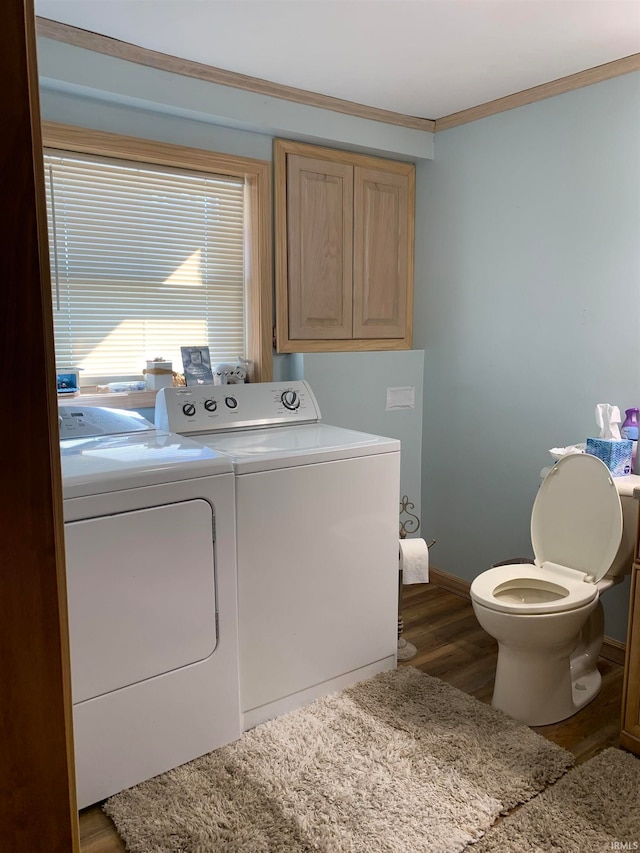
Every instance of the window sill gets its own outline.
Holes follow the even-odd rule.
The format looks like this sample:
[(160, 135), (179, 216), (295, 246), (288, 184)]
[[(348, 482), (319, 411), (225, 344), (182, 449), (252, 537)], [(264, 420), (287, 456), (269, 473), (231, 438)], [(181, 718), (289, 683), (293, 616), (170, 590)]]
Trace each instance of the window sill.
[(58, 405), (93, 406), (100, 406), (128, 410), (135, 410), (143, 408), (151, 408), (155, 406), (157, 391), (143, 391), (85, 393), (81, 392), (74, 395), (58, 395)]

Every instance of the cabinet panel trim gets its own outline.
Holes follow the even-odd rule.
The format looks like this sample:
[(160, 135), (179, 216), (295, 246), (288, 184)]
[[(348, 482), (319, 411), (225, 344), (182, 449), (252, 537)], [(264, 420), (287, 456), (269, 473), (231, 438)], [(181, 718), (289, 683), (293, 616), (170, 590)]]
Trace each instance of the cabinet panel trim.
[(357, 166), (354, 171), (354, 264), (353, 281), (354, 307), (353, 338), (401, 338), (405, 336), (407, 324), (407, 299), (410, 288), (408, 274), (412, 248), (409, 238), (409, 221), (411, 217), (408, 205), (409, 176), (388, 173), (379, 169), (366, 169)]
[[(277, 351), (282, 353), (313, 352), (403, 350), (412, 348), (414, 266), (415, 166), (411, 163), (389, 160), (373, 156), (286, 140), (276, 139), (274, 143), (275, 257), (276, 328), (275, 338)], [(388, 179), (401, 175), (407, 184), (406, 223), (407, 244), (406, 249), (406, 278), (405, 291), (401, 298), (405, 303), (403, 326), (384, 330), (385, 338), (378, 335), (379, 329), (375, 329), (373, 338), (369, 329), (352, 328), (351, 336), (329, 339), (327, 335), (310, 338), (292, 332), (289, 298), (290, 259), (288, 249), (288, 213), (287, 163), (289, 155), (298, 155), (355, 168), (367, 169), (385, 173)], [(405, 266), (404, 258), (401, 266)]]
[(353, 194), (353, 168), (346, 164), (290, 154), (287, 160), (287, 253), (288, 275), (287, 286), (289, 314), (288, 334), (291, 338), (312, 339), (350, 339), (352, 335), (352, 298)]

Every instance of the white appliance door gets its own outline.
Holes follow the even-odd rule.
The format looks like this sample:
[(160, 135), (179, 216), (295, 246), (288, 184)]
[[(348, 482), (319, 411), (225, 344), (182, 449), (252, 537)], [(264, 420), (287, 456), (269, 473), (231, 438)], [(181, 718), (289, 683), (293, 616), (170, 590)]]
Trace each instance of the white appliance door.
[(75, 704), (205, 659), (212, 654), (217, 644), (215, 583), (212, 506), (205, 500), (196, 499), (66, 523), (65, 535), (73, 700)]
[(395, 654), (397, 634), (399, 452), (241, 475), (236, 478), (238, 548), (238, 584), (241, 690), (241, 707), (244, 713)]

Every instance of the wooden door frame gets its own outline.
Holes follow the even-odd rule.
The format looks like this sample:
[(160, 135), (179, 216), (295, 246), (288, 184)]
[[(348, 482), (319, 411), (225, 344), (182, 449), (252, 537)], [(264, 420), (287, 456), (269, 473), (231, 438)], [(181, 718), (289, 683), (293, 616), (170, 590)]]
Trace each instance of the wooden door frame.
[(63, 510), (57, 420), (57, 408), (43, 167), (42, 162), (33, 0), (3, 0), (0, 15), (1, 28), (0, 72), (3, 88), (3, 131), (0, 135), (0, 226), (2, 281), (0, 288), (0, 350), (4, 381), (5, 415), (1, 422), (0, 556), (0, 838), (11, 853), (39, 851), (66, 853), (79, 851), (72, 734), (72, 714), (63, 538)]

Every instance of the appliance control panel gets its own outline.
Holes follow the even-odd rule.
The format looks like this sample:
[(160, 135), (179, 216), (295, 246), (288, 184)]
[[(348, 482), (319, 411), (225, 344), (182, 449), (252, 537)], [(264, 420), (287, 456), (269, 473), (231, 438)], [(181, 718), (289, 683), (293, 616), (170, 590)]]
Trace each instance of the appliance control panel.
[(308, 384), (303, 379), (289, 382), (272, 382), (230, 385), (203, 385), (160, 389), (156, 397), (155, 424), (158, 429), (184, 434), (192, 434), (278, 426), (282, 425), (318, 422), (321, 418), (317, 402)]

